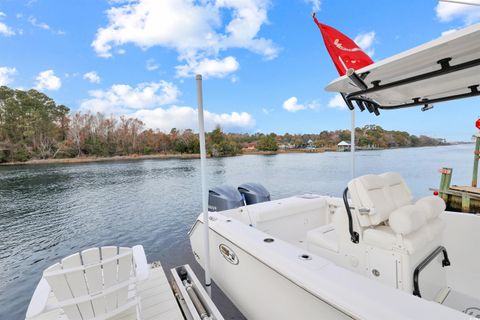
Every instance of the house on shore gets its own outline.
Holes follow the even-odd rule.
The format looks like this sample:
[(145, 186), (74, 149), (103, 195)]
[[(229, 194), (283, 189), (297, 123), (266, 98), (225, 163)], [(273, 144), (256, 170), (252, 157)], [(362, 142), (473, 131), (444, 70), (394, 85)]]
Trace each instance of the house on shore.
[(285, 143), (283, 144), (279, 144), (278, 147), (280, 150), (286, 150), (295, 149), (296, 146), (293, 144), (289, 143)]
[(245, 152), (252, 152), (256, 151), (256, 147), (257, 143), (256, 142), (253, 142), (249, 143), (244, 143), (242, 146), (242, 151)]
[(341, 141), (341, 142), (337, 144), (337, 151), (342, 152), (350, 151), (351, 149), (351, 144), (344, 141)]
[(314, 143), (310, 138), (307, 143), (306, 148), (308, 150), (315, 150), (316, 148), (316, 147)]

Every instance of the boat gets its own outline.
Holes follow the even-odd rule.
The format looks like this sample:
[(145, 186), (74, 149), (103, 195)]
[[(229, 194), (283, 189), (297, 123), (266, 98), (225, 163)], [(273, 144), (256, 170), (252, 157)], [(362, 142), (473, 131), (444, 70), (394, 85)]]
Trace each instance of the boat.
[[(480, 238), (480, 216), (448, 211), (442, 198), (434, 195), (415, 200), (409, 187), (398, 173), (386, 172), (379, 175), (354, 176), (345, 186), (343, 197), (307, 194), (271, 200), (263, 187), (249, 184), (240, 187), (222, 186), (211, 190), (209, 196), (209, 213), (200, 214), (189, 233), (193, 254), (198, 262), (247, 319), (467, 319), (480, 318), (480, 252), (477, 248)], [(480, 25), (476, 24), (376, 63), (362, 56), (359, 48), (350, 39), (342, 39), (332, 27), (326, 32), (334, 32), (335, 39), (325, 40), (329, 51), (341, 50), (335, 64), (341, 76), (330, 83), (325, 90), (341, 94), (354, 116), (355, 108), (379, 115), (396, 109), (419, 106), (425, 112), (435, 103), (480, 95)]]

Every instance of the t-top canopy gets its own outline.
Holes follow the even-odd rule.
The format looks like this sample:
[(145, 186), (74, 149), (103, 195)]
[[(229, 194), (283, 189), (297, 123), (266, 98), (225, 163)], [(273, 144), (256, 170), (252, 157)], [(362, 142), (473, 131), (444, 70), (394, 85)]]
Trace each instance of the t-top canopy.
[(350, 69), (345, 76), (336, 79), (326, 87), (327, 91), (338, 92), (342, 94), (349, 108), (353, 110), (353, 101), (362, 111), (366, 109), (378, 115), (380, 109), (393, 109), (423, 105), (427, 106), (434, 103), (480, 95), (480, 23), (434, 40), (399, 54), (370, 65), (356, 71)]

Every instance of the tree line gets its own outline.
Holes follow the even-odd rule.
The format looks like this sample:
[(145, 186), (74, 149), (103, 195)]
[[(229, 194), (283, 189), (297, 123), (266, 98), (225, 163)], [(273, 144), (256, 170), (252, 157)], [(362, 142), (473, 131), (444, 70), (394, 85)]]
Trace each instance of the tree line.
[[(33, 89), (27, 91), (14, 89), (4, 86), (0, 88), (0, 162), (26, 161), (32, 159), (67, 158), (90, 156), (108, 157), (138, 154), (145, 155), (162, 153), (199, 154), (199, 137), (191, 129), (183, 130), (171, 129), (169, 133), (147, 128), (143, 122), (138, 119), (124, 116), (120, 117), (78, 112), (70, 115), (70, 108), (57, 103), (46, 95)], [(248, 134), (225, 133), (218, 127), (206, 135), (207, 151), (211, 157), (236, 155), (242, 152), (242, 148), (254, 144), (255, 150), (266, 151), (277, 151), (279, 147), (287, 145), (291, 148), (304, 148), (312, 143), (315, 147), (324, 148), (334, 146), (342, 140), (349, 141), (351, 133), (347, 130), (323, 131), (318, 134), (291, 135), (287, 133), (283, 135), (258, 133)], [(433, 145), (442, 144), (439, 140), (423, 136), (417, 137), (406, 132), (388, 131), (378, 126), (371, 125), (356, 129), (358, 146), (374, 145), (381, 148)]]

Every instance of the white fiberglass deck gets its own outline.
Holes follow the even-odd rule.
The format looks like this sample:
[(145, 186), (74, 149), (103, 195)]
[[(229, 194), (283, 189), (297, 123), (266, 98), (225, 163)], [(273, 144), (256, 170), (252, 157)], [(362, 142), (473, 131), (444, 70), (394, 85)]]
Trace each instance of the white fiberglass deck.
[[(184, 319), (162, 267), (159, 262), (150, 263), (149, 278), (143, 281), (138, 284), (139, 294), (141, 301), (142, 312), (141, 313), (143, 320), (171, 320)], [(67, 319), (62, 310), (57, 309), (34, 318), (36, 320), (65, 320)], [(116, 320), (125, 320), (136, 319), (136, 314), (133, 312), (129, 314), (125, 313), (121, 314), (114, 318)], [(50, 297), (51, 302), (55, 302), (53, 294), (51, 294)]]

